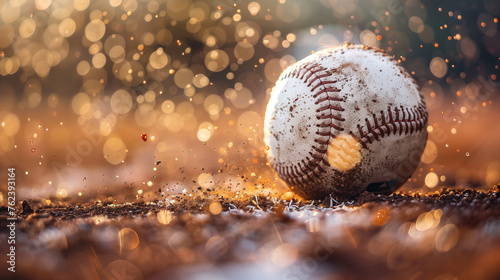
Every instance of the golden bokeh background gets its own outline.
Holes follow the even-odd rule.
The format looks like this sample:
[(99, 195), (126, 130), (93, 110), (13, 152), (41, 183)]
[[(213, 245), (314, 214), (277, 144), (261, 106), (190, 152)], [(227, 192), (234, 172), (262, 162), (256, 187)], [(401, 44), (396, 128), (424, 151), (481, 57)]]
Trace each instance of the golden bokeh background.
[[(269, 93), (278, 76), (287, 66), (317, 50), (347, 41), (385, 49), (406, 67), (418, 82), (430, 110), (429, 139), (420, 166), (402, 190), (426, 192), (445, 186), (489, 188), (500, 181), (499, 139), (498, 86), (497, 77), (500, 54), (498, 16), (492, 7), (489, 12), (460, 10), (437, 3), (427, 4), (417, 1), (307, 1), (281, 0), (277, 1), (105, 0), (53, 0), (19, 1), (7, 0), (0, 3), (0, 164), (3, 168), (15, 166), (18, 173), (18, 199), (37, 199), (45, 202), (68, 201), (77, 203), (94, 201), (119, 202), (170, 200), (174, 195), (199, 196), (199, 188), (220, 190), (217, 195), (243, 196), (258, 193), (280, 196), (288, 191), (267, 164), (262, 139), (263, 116)], [(0, 183), (2, 191), (7, 186), (5, 181)], [(1, 195), (0, 206), (7, 200)]]

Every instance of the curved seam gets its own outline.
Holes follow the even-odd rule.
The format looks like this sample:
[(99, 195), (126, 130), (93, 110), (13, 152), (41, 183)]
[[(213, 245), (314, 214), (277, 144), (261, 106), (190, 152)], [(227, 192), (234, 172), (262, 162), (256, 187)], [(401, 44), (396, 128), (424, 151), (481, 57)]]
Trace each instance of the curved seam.
[[(329, 143), (330, 138), (334, 137), (330, 130), (334, 129), (340, 131), (345, 129), (337, 125), (333, 124), (334, 119), (340, 122), (346, 120), (339, 114), (345, 110), (337, 104), (333, 104), (333, 102), (345, 101), (337, 95), (341, 90), (333, 85), (338, 81), (323, 81), (323, 78), (330, 76), (326, 69), (317, 63), (313, 63), (303, 68), (292, 69), (283, 79), (291, 77), (300, 79), (304, 82), (313, 94), (313, 98), (317, 98), (315, 104), (317, 105), (326, 101), (328, 105), (316, 108), (317, 118), (320, 122), (315, 126), (319, 128), (316, 133), (319, 137), (314, 138), (314, 142), (324, 145), (324, 142)], [(294, 165), (289, 168), (281, 165), (275, 167), (281, 177), (296, 184), (299, 184), (309, 180), (313, 177), (319, 178), (322, 173), (326, 172), (324, 166), (329, 166), (329, 164), (323, 157), (327, 149), (320, 149), (313, 145), (314, 153), (310, 152), (312, 159), (306, 158), (308, 163), (298, 167)], [(319, 131), (322, 128), (330, 128), (328, 133)], [(326, 124), (323, 120), (330, 119), (330, 123)], [(336, 115), (333, 114), (332, 111), (340, 112)], [(335, 96), (330, 96), (331, 93), (336, 94)], [(329, 138), (325, 141), (324, 137)]]

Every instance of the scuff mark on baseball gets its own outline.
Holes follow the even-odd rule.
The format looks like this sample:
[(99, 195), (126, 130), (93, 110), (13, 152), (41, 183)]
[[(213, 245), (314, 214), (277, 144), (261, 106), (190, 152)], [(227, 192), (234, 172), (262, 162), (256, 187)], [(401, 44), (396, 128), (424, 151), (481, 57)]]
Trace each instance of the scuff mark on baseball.
[(361, 45), (345, 44), (340, 46), (323, 50), (311, 55), (289, 67), (282, 73), (272, 91), (266, 112), (264, 130), (267, 156), (271, 165), (294, 192), (308, 199), (318, 199), (331, 195), (338, 198), (352, 198), (367, 190), (377, 192), (392, 192), (403, 184), (412, 174), (419, 163), (427, 138), (427, 124), (428, 114), (426, 104), (414, 80), (394, 58), (377, 49), (365, 47)]

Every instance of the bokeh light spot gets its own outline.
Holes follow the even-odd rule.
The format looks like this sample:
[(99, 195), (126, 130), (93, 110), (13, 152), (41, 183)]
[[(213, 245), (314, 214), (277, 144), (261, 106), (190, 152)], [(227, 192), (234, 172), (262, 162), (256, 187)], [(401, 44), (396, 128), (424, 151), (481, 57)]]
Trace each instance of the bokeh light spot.
[(112, 137), (108, 139), (107, 139), (103, 147), (103, 155), (107, 162), (114, 165), (120, 164), (126, 157), (127, 149), (125, 143), (120, 138), (116, 137)]

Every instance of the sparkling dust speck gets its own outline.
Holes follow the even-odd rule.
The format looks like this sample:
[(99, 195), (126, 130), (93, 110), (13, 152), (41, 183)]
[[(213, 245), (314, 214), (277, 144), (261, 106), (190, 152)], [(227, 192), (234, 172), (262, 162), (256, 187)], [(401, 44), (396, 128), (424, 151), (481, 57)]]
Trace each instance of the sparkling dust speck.
[(141, 136), (142, 139), (145, 143), (147, 141), (148, 137), (146, 133), (142, 133)]

